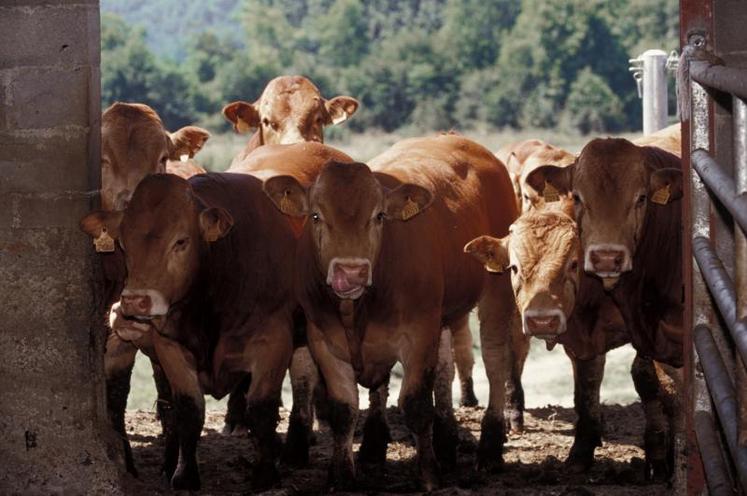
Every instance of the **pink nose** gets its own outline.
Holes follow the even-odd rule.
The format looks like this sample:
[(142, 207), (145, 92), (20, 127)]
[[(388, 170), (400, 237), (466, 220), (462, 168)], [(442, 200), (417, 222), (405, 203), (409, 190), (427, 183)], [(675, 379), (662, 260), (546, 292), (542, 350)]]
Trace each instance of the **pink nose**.
[(621, 272), (622, 270), (625, 259), (625, 252), (621, 250), (611, 249), (597, 249), (595, 250), (591, 250), (589, 256), (592, 266), (595, 272)]
[(559, 333), (560, 319), (557, 314), (552, 314), (550, 315), (541, 315), (525, 316), (525, 330), (531, 335), (551, 335)]
[(368, 282), (370, 266), (368, 263), (350, 264), (336, 263), (334, 267), (334, 272), (343, 275), (348, 284), (352, 286), (362, 286), (367, 284)]
[(120, 301), (122, 314), (128, 316), (148, 316), (151, 314), (152, 302), (150, 296), (146, 295), (139, 295), (122, 295)]

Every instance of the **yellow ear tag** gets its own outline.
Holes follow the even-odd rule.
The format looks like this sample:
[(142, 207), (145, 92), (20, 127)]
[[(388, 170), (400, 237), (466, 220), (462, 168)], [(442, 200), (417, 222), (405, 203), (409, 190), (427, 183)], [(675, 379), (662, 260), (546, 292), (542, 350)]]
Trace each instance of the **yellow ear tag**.
[(556, 202), (560, 200), (559, 192), (553, 185), (546, 181), (545, 186), (543, 191), (543, 195), (545, 202)]
[(663, 187), (658, 189), (651, 197), (651, 201), (656, 204), (665, 205), (668, 203), (671, 194), (670, 191), (670, 185), (668, 184)]
[(287, 190), (283, 195), (279, 202), (280, 210), (285, 214), (290, 215), (294, 215), (295, 211), (293, 207), (293, 203), (289, 197), (290, 194)]
[(248, 132), (252, 129), (251, 128), (248, 123), (247, 123), (242, 119), (238, 117), (237, 118), (237, 122), (236, 120), (235, 128), (237, 132), (242, 133)]
[(420, 211), (418, 204), (408, 197), (406, 202), (402, 209), (402, 220), (405, 221), (417, 215)]
[(100, 235), (96, 238), (94, 240), (95, 251), (101, 253), (109, 253), (115, 251), (115, 245), (114, 240), (108, 233), (106, 229), (102, 229)]

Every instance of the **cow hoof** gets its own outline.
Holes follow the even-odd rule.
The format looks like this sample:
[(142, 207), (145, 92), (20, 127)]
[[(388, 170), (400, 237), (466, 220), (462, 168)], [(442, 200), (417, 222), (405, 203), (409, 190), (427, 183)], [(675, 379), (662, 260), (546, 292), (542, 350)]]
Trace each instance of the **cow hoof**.
[(461, 398), (460, 404), (464, 407), (474, 407), (478, 406), (478, 400), (475, 394), (472, 379), (470, 378), (462, 385)]
[(436, 463), (420, 464), (420, 481), (423, 491), (428, 492), (434, 491), (440, 487), (440, 475)]
[(651, 461), (647, 461), (645, 465), (645, 480), (660, 483), (665, 482), (669, 480), (671, 472), (668, 463), (664, 460), (655, 460)]
[(337, 462), (333, 461), (329, 471), (327, 484), (330, 492), (339, 491), (346, 491), (354, 489), (355, 483), (355, 469), (351, 460), (346, 460), (343, 462)]
[(357, 455), (358, 462), (364, 464), (383, 465), (386, 461), (388, 444), (391, 439), (391, 435), (387, 424), (383, 417), (377, 416), (366, 418), (363, 431), (363, 439)]
[(279, 485), (280, 481), (280, 475), (274, 463), (260, 463), (253, 468), (252, 477), (252, 489), (255, 491), (264, 491), (270, 489)]
[(509, 420), (509, 424), (510, 428), (509, 433), (515, 435), (521, 435), (524, 431), (524, 419), (523, 412), (516, 410), (508, 412), (507, 416)]
[(303, 422), (299, 420), (292, 415), (287, 434), (284, 448), (282, 454), (282, 460), (284, 464), (295, 466), (306, 466), (309, 462), (309, 452), (311, 441), (311, 430), (307, 422)]
[(221, 434), (225, 436), (243, 436), (247, 434), (249, 429), (245, 424), (237, 423), (236, 424), (230, 423), (226, 423), (222, 429)]
[(459, 442), (456, 421), (453, 417), (449, 418), (444, 418), (437, 415), (434, 418), (433, 431), (433, 440), (434, 450), (437, 459), (443, 470), (450, 470), (457, 466), (457, 449)]
[(486, 456), (478, 456), (478, 462), (477, 466), (478, 470), (490, 473), (499, 473), (503, 471), (504, 465), (504, 461), (502, 455), (492, 456)]
[(194, 491), (199, 490), (201, 486), (199, 474), (198, 470), (195, 468), (186, 468), (178, 467), (171, 480), (171, 487), (175, 490), (187, 490)]
[(571, 453), (565, 462), (565, 467), (568, 472), (572, 474), (581, 474), (586, 472), (590, 469), (593, 464), (593, 454), (589, 455)]

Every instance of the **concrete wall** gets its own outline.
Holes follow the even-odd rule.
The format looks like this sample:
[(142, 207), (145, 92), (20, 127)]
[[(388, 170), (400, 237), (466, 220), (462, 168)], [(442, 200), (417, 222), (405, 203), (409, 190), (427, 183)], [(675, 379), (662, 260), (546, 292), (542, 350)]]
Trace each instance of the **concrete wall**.
[(78, 220), (90, 209), (99, 180), (100, 100), (98, 0), (1, 0), (0, 5), (0, 493), (45, 494), (114, 494), (120, 486), (119, 449), (107, 427), (104, 401), (101, 327), (94, 300), (95, 260), (89, 239), (78, 230)]

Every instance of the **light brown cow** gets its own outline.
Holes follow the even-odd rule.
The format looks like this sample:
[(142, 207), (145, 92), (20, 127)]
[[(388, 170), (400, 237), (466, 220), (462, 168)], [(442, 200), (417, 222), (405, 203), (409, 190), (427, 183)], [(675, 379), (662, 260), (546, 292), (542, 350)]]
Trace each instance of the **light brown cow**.
[[(308, 343), (325, 379), (330, 397), (334, 450), (330, 476), (334, 487), (353, 484), (355, 471), (352, 455), (352, 436), (358, 409), (357, 383), (373, 389), (385, 384), (393, 364), (401, 360), (406, 372), (400, 402), (408, 425), (417, 438), (419, 475), (426, 489), (437, 486), (438, 471), (433, 448), (443, 462), (455, 461), (456, 433), (451, 405), (438, 404), (434, 412), (432, 390), (439, 359), (449, 355), (448, 346), (439, 346), (443, 325), (450, 326), (465, 317), (484, 292), (496, 302), (482, 318), (483, 352), (491, 381), (491, 400), (486, 412), (478, 455), (482, 464), (501, 463), (504, 434), (503, 401), (505, 376), (502, 365), (514, 308), (507, 277), (487, 277), (460, 252), (464, 243), (483, 230), (504, 234), (516, 213), (510, 181), (501, 164), (484, 148), (457, 135), (405, 140), (373, 160), (371, 165), (329, 163), (308, 189), (292, 178), (279, 176), (266, 181), (265, 189), (281, 211), (293, 216), (308, 217), (299, 245), (296, 280), (299, 298), (309, 321)], [(365, 426), (363, 444), (387, 445), (375, 418), (368, 418)]]
[(260, 455), (253, 468), (253, 490), (265, 489), (278, 482), (276, 429), (281, 386), (291, 358), (293, 346), (293, 316), (296, 305), (292, 294), (295, 242), (293, 231), (262, 190), (262, 182), (252, 176), (235, 174), (203, 174), (186, 181), (170, 173), (147, 176), (137, 187), (125, 212), (92, 212), (81, 221), (82, 229), (95, 238), (105, 230), (122, 245), (126, 255), (127, 281), (120, 299), (121, 318), (149, 324), (143, 328), (129, 325), (127, 339), (146, 332), (169, 384), (169, 409), (163, 411), (165, 442), (164, 470), (174, 489), (196, 490), (201, 485), (195, 452), (204, 420), (204, 393), (220, 398), (251, 376), (247, 399), (247, 419)]
[(307, 78), (300, 76), (280, 76), (270, 81), (258, 100), (252, 103), (242, 101), (232, 102), (223, 108), (223, 116), (233, 124), (235, 131), (241, 133), (257, 129), (248, 144), (232, 161), (231, 168), (240, 163), (254, 150), (262, 145), (273, 144), (291, 144), (303, 142), (323, 142), (323, 130), (325, 126), (342, 123), (355, 113), (359, 105), (358, 101), (348, 96), (338, 96), (328, 100), (323, 98), (318, 88)]
[[(668, 420), (656, 371), (652, 359), (672, 367), (682, 367), (682, 330), (681, 216), (680, 205), (676, 201), (682, 194), (680, 162), (677, 157), (657, 147), (639, 147), (623, 139), (596, 139), (586, 145), (574, 166), (563, 168), (549, 166), (537, 168), (526, 180), (540, 191), (547, 183), (559, 192), (572, 192), (575, 204), (575, 217), (578, 223), (583, 257), (581, 265), (587, 273), (603, 284), (621, 313), (632, 343), (638, 354), (632, 368), (636, 388), (642, 400), (647, 416), (645, 439), (647, 459), (646, 475), (660, 478), (668, 476), (672, 470), (671, 449), (673, 432)], [(593, 384), (592, 424), (602, 425), (598, 412), (598, 389), (603, 368), (603, 354), (576, 371), (582, 383)], [(581, 459), (591, 460), (594, 454), (588, 442)]]
[(660, 148), (680, 158), (682, 153), (681, 146), (681, 126), (679, 122), (649, 135), (643, 136), (632, 141), (635, 144), (639, 146), (652, 146)]
[[(180, 157), (193, 157), (203, 146), (210, 135), (203, 129), (193, 126), (187, 126), (174, 133), (169, 133), (154, 110), (147, 105), (117, 102), (106, 109), (102, 116), (102, 173), (101, 206), (104, 211), (119, 211), (125, 207), (137, 185), (147, 175), (173, 169), (169, 164), (181, 164)], [(130, 447), (125, 434), (124, 414), (130, 387), (130, 376), (138, 348), (150, 351), (150, 343), (146, 341), (135, 343), (124, 340), (114, 331), (107, 335), (104, 360), (107, 389), (107, 404), (109, 416), (113, 426), (123, 440), (127, 468), (133, 475), (137, 473), (133, 462)], [(110, 237), (97, 245), (101, 258), (104, 277), (104, 313), (108, 313), (108, 309), (119, 297), (124, 284), (126, 273), (123, 252)], [(154, 375), (160, 397), (166, 382), (163, 371), (155, 364)], [(110, 328), (120, 322), (116, 311), (110, 315)], [(158, 407), (160, 412), (164, 403), (159, 402)]]

